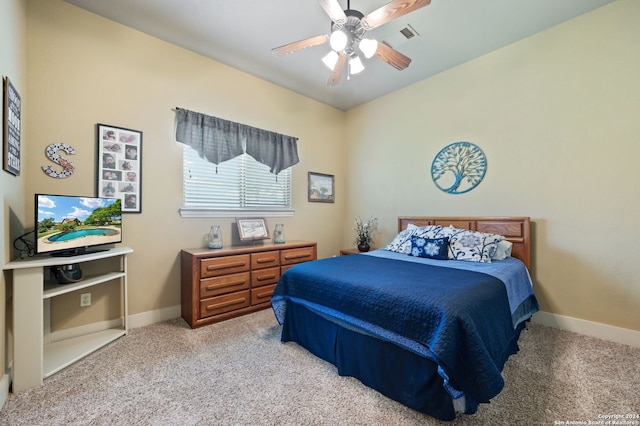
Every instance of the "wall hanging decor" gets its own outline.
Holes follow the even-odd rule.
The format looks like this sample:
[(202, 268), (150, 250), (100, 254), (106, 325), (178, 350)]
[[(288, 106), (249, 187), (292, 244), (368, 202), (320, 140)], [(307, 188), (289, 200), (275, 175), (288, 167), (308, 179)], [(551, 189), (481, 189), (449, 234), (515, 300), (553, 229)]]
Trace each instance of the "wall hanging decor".
[(8, 172), (16, 176), (20, 175), (21, 165), (21, 97), (15, 88), (11, 83), (8, 77), (3, 78), (3, 146), (3, 169)]
[(75, 170), (74, 164), (69, 160), (59, 154), (58, 152), (62, 151), (70, 155), (74, 155), (75, 151), (73, 147), (63, 143), (54, 143), (47, 146), (45, 150), (45, 154), (49, 160), (61, 166), (63, 170), (57, 170), (49, 165), (41, 167), (44, 173), (53, 178), (59, 178), (57, 179), (67, 178), (73, 174)]
[(142, 132), (135, 130), (101, 124), (97, 124), (97, 161), (98, 165), (97, 186), (97, 192), (98, 196), (110, 198), (120, 198), (122, 202), (122, 213), (141, 213), (141, 199), (142, 177), (141, 173), (142, 155)]
[(335, 198), (334, 187), (334, 175), (323, 174), (312, 172), (308, 172), (308, 202), (319, 202), (334, 203)]
[(468, 142), (454, 142), (442, 149), (435, 157), (431, 166), (431, 175), (434, 183), (441, 191), (453, 194), (461, 194), (469, 191), (477, 186), (482, 180), (486, 171), (486, 159), (482, 150), (475, 144)]

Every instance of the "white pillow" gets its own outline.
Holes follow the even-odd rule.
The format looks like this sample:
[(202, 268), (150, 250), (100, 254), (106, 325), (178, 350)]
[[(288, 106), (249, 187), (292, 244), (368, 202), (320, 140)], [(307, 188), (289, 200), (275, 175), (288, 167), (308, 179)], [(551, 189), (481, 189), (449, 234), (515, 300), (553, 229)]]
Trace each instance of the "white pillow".
[(452, 226), (443, 228), (438, 232), (437, 237), (449, 237), (449, 259), (490, 263), (497, 250), (497, 246), (498, 242), (502, 241), (506, 238), (500, 235), (485, 233), (463, 229), (459, 229)]
[(513, 244), (512, 242), (506, 240), (502, 240), (497, 243), (497, 249), (494, 255), (491, 259), (494, 260), (503, 260), (511, 256)]

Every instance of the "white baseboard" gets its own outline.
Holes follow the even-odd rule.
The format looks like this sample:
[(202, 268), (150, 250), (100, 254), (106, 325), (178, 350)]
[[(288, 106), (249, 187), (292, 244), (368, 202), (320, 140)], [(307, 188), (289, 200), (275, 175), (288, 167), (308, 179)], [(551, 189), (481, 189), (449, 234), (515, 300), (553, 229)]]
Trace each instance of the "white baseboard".
[[(539, 311), (532, 318), (532, 322), (542, 325), (569, 331), (614, 342), (625, 344), (636, 347), (640, 347), (640, 332), (628, 329), (608, 325), (547, 312)], [(174, 306), (146, 312), (129, 316), (129, 328), (141, 327), (176, 318), (181, 317), (181, 305)], [(118, 325), (118, 320), (97, 323), (86, 326), (73, 328), (52, 333), (51, 340), (55, 341), (98, 330), (111, 328)]]
[[(45, 337), (45, 342), (54, 342), (87, 334), (122, 326), (122, 318), (112, 320), (98, 322), (85, 325), (57, 331), (51, 333)], [(179, 306), (164, 308), (152, 311), (149, 311), (134, 315), (128, 316), (128, 327), (131, 328), (146, 326), (151, 324), (176, 318), (181, 316), (181, 307)]]
[(157, 310), (144, 312), (139, 314), (131, 315), (128, 317), (129, 323), (129, 327), (132, 328), (140, 327), (153, 324), (159, 322), (181, 317), (181, 305), (176, 305), (176, 306), (159, 309)]
[(540, 311), (532, 316), (532, 322), (538, 324), (573, 332), (614, 342), (628, 345), (636, 347), (640, 347), (640, 332), (632, 330), (608, 325), (561, 315)]

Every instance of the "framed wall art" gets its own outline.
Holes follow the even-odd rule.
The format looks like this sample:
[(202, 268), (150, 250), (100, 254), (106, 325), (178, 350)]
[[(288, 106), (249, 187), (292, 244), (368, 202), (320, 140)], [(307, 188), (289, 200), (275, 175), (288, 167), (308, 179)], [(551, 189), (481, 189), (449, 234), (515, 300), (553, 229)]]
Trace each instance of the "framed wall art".
[(255, 217), (251, 218), (236, 218), (236, 222), (240, 240), (245, 241), (262, 240), (270, 238), (269, 230), (265, 219), (261, 217)]
[(3, 169), (8, 172), (16, 176), (20, 175), (21, 165), (21, 97), (15, 88), (11, 83), (8, 77), (4, 77), (3, 82)]
[(312, 172), (308, 172), (308, 202), (319, 202), (334, 203), (335, 198), (334, 187), (334, 183), (335, 179), (333, 175), (324, 174)]
[(97, 196), (122, 199), (122, 213), (141, 213), (142, 189), (142, 141), (143, 135), (140, 131), (102, 124), (97, 124), (97, 161), (98, 165), (97, 186)]
[(451, 194), (463, 194), (475, 188), (482, 180), (486, 172), (487, 162), (484, 152), (477, 145), (464, 141), (452, 143), (441, 149), (434, 158), (431, 167), (431, 174), (434, 184), (442, 191)]

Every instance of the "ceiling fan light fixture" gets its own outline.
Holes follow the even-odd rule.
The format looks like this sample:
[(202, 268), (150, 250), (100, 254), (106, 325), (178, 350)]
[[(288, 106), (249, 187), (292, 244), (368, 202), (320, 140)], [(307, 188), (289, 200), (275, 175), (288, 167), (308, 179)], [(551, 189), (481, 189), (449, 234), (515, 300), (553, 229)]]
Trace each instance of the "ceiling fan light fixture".
[(361, 60), (358, 56), (354, 56), (350, 58), (349, 63), (349, 70), (350, 74), (357, 74), (363, 71), (365, 67), (364, 66)]
[(338, 54), (334, 51), (332, 49), (329, 53), (322, 58), (322, 62), (331, 70), (333, 71), (339, 58)]
[(365, 39), (367, 38), (363, 39), (359, 42), (359, 48), (367, 59), (373, 57), (376, 51), (378, 46), (378, 42), (374, 39)]
[(348, 41), (348, 36), (344, 31), (340, 30), (336, 30), (331, 33), (330, 39), (330, 43), (331, 47), (335, 52), (344, 50), (347, 45)]

